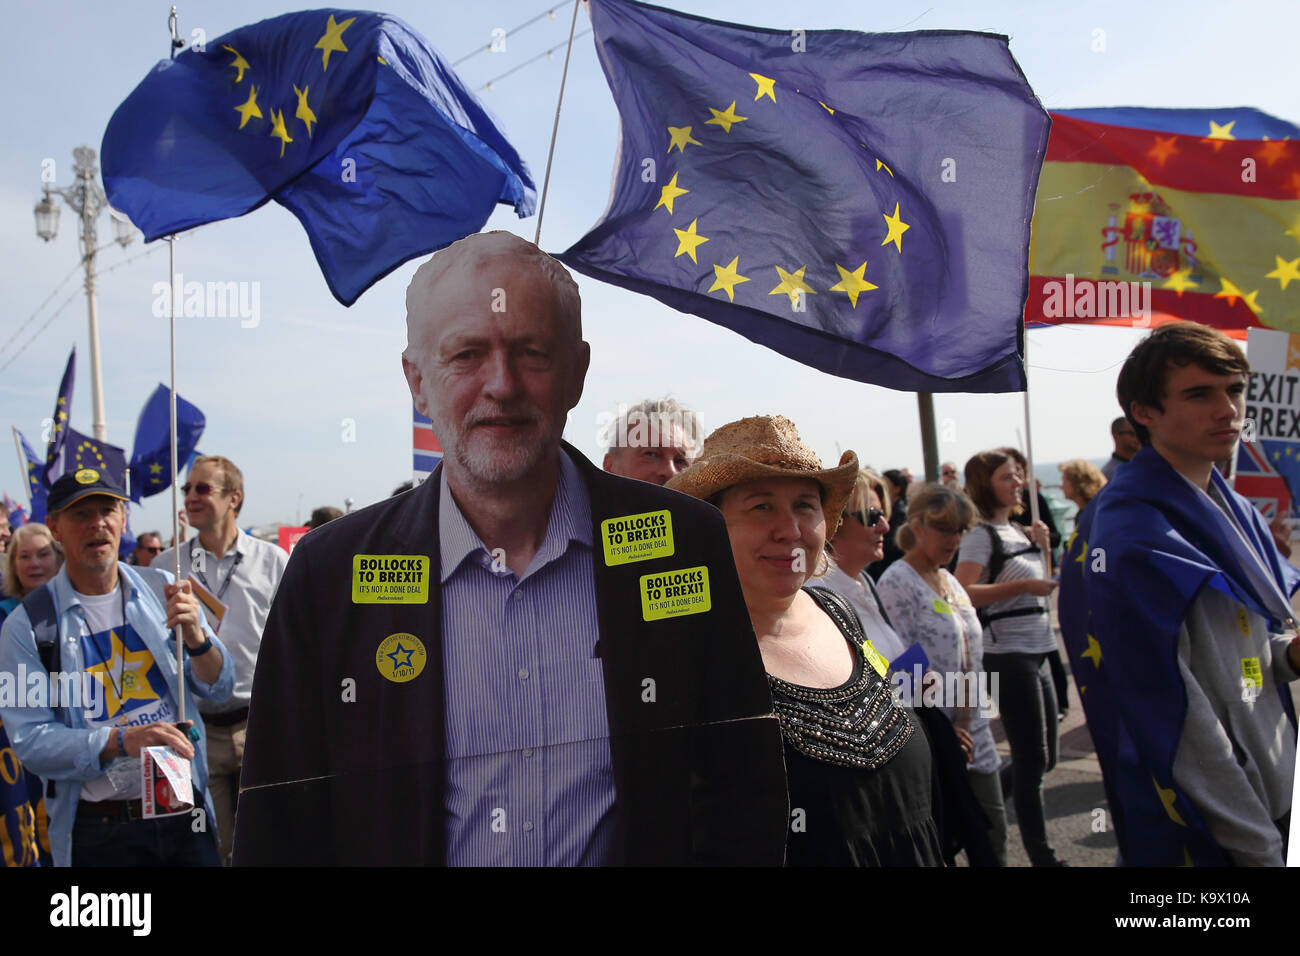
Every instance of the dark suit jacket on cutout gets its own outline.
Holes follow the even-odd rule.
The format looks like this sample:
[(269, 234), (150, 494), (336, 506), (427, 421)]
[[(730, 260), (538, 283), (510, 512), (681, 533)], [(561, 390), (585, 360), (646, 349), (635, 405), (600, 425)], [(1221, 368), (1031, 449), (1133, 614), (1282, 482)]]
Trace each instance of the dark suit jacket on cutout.
[[(319, 527), (297, 543), (265, 627), (253, 686), (234, 851), (238, 865), (441, 865), (445, 862), (444, 779), (444, 703), (438, 527), (440, 467), (422, 486)], [(789, 816), (781, 735), (720, 512), (705, 502), (647, 483), (606, 474), (565, 442), (590, 495), (599, 639), (592, 656), (602, 657), (618, 815), (617, 862), (632, 865), (781, 865)], [(353, 556), (357, 555), (428, 555), (431, 579), (428, 604), (353, 604)], [(663, 509), (671, 511), (674, 555), (606, 567), (600, 527), (602, 520)], [(646, 574), (707, 565), (713, 606), (709, 612), (644, 622), (638, 580)], [(398, 684), (382, 677), (374, 660), (380, 642), (398, 632), (420, 637), (429, 655), (422, 674)], [(654, 679), (655, 702), (643, 701), (644, 679)], [(355, 695), (344, 694), (347, 678), (355, 680)]]

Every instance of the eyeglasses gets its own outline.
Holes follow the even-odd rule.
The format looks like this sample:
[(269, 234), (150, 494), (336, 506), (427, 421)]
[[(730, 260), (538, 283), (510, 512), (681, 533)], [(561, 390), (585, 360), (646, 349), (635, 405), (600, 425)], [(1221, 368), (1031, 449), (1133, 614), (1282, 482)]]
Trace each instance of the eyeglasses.
[(181, 487), (182, 494), (188, 495), (192, 488), (199, 496), (207, 496), (216, 491), (223, 490), (215, 488), (212, 484), (206, 482), (192, 483), (188, 482)]
[(873, 527), (884, 517), (884, 513), (882, 509), (870, 508), (863, 512), (852, 512), (849, 516), (867, 528)]
[(137, 550), (144, 550), (149, 553), (156, 554), (160, 553), (163, 549), (162, 546), (151, 546), (147, 547), (141, 547)]

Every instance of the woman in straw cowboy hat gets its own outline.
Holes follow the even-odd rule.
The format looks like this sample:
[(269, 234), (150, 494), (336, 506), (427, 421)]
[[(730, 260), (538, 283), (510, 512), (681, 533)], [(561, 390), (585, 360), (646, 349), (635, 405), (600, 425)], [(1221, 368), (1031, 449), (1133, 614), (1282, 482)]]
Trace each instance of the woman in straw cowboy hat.
[(836, 529), (858, 473), (857, 456), (846, 451), (838, 467), (826, 469), (786, 418), (761, 416), (726, 424), (706, 438), (699, 459), (666, 486), (716, 504), (726, 520), (734, 559), (784, 735), (792, 822), (787, 854), (787, 865), (942, 866), (939, 835), (931, 813), (931, 763), (927, 740), (911, 712), (895, 703), (885, 676), (886, 668), (849, 603), (830, 590), (803, 587), (825, 565), (824, 544)]

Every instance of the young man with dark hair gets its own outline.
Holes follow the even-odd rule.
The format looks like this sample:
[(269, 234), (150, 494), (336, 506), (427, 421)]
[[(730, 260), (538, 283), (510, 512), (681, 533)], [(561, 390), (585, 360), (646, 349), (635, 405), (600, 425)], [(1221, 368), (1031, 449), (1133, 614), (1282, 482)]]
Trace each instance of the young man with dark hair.
[(1220, 477), (1213, 464), (1232, 457), (1241, 428), (1248, 363), (1237, 345), (1219, 332), (1191, 322), (1159, 327), (1133, 350), (1120, 373), (1117, 390), (1121, 407), (1144, 446), (1086, 510), (1064, 563), (1061, 591), (1062, 625), (1106, 782), (1123, 858), (1130, 865), (1284, 865), (1295, 758), (1295, 720), (1286, 683), (1296, 679), (1300, 656), (1289, 598), (1300, 582), (1300, 574), (1280, 557), (1261, 515)]

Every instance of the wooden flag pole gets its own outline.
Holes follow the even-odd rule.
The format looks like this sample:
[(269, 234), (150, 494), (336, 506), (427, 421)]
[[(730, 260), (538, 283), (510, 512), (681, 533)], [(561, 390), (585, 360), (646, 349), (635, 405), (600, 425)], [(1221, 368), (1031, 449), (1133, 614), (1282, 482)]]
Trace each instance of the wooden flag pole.
[(928, 392), (921, 392), (917, 395), (924, 461), (925, 479), (928, 483), (938, 482), (940, 468), (936, 428), (933, 394)]
[(534, 245), (540, 245), (540, 239), (543, 217), (547, 196), (560, 115), (571, 55), (578, 9), (583, 0), (574, 0), (574, 7), (561, 83), (554, 120), (542, 192), (539, 202), (538, 218), (534, 241)]
[(22, 450), (18, 432), (15, 426), (11, 426), (16, 452), (20, 466), (20, 470), (23, 474), (23, 486), (26, 490), (29, 504), (28, 509), (29, 520), (35, 520), (31, 517), (33, 505), (31, 494), (31, 482), (28, 474), (26, 458)]

